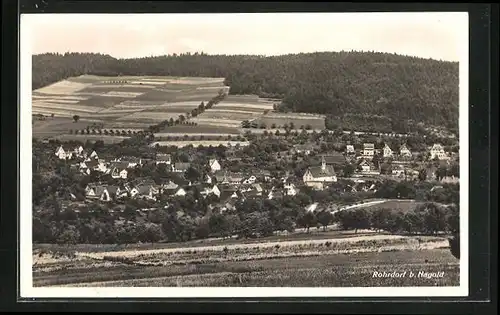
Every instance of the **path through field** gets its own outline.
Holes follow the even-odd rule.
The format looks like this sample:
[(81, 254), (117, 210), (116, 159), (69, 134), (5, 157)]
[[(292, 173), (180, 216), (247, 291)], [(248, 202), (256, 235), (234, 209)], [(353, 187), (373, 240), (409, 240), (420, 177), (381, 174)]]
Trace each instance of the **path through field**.
[[(240, 249), (267, 248), (278, 246), (283, 247), (287, 247), (310, 244), (318, 244), (327, 242), (336, 243), (350, 242), (352, 243), (364, 241), (378, 241), (387, 240), (406, 239), (410, 240), (412, 238), (396, 235), (370, 235), (368, 236), (362, 236), (347, 238), (338, 238), (314, 240), (282, 241), (278, 241), (262, 243), (240, 244), (207, 246), (197, 247), (195, 251), (222, 251), (225, 247), (228, 250)], [(96, 259), (103, 259), (105, 256), (110, 257), (134, 257), (140, 255), (151, 255), (167, 253), (172, 253), (190, 251), (194, 249), (191, 247), (180, 247), (178, 248), (150, 249), (144, 250), (131, 250), (93, 253), (85, 252), (80, 252), (74, 253), (78, 256)], [(439, 246), (446, 245), (444, 240)]]

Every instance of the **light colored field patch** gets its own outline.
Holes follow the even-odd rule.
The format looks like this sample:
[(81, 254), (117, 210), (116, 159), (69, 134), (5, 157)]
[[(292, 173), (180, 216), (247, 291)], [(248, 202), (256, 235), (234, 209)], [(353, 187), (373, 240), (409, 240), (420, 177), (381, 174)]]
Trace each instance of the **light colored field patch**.
[(61, 99), (57, 99), (51, 98), (49, 99), (38, 100), (34, 99), (33, 102), (33, 104), (45, 104), (43, 103), (50, 104), (75, 104), (80, 102), (80, 100)]
[(317, 119), (321, 119), (319, 120), (325, 119), (326, 116), (324, 115), (313, 114), (299, 113), (284, 114), (280, 113), (270, 113), (266, 115), (262, 118), (270, 118), (275, 119), (273, 118), (280, 119), (302, 119), (306, 120)]
[(192, 101), (196, 100), (196, 101), (200, 102), (209, 99), (210, 99), (217, 95), (210, 93), (203, 93), (195, 94), (191, 95), (183, 93), (178, 94), (180, 95), (175, 95), (174, 98), (173, 102)]
[(118, 104), (113, 107), (113, 108), (117, 109), (128, 110), (152, 110), (158, 108), (158, 105), (151, 105), (127, 104)]
[(226, 124), (235, 124), (239, 126), (241, 123), (241, 121), (240, 120), (222, 119), (209, 118), (195, 117), (196, 118), (191, 118), (190, 121), (192, 121), (200, 123), (218, 123), (218, 122)]
[(64, 110), (69, 111), (88, 112), (90, 113), (99, 111), (99, 108), (98, 108), (91, 106), (73, 105), (44, 102), (34, 102), (32, 106), (37, 109), (41, 108), (50, 109)]
[(169, 93), (179, 93), (185, 91), (182, 89), (171, 89), (161, 88), (157, 88), (157, 90)]
[(233, 109), (222, 109), (216, 108), (214, 109), (210, 109), (206, 110), (204, 114), (207, 113), (223, 115), (230, 117), (229, 116), (232, 114), (238, 114), (255, 115), (260, 115), (263, 113), (260, 111), (249, 111)]
[(176, 101), (174, 102), (169, 102), (161, 104), (161, 106), (167, 106), (184, 107), (182, 106), (189, 107), (198, 107), (201, 103), (202, 102), (205, 104), (209, 101)]
[(57, 101), (64, 100), (74, 100), (79, 101), (88, 99), (85, 97), (73, 95), (43, 95), (33, 94), (32, 97), (33, 100), (59, 100)]
[(213, 90), (220, 91), (218, 90), (222, 89), (226, 91), (229, 90), (229, 86), (210, 86), (204, 87), (206, 86), (199, 86), (201, 87), (197, 87), (196, 90)]
[(133, 84), (135, 87), (138, 86), (144, 86), (149, 85), (154, 86), (163, 85), (167, 83), (167, 81), (163, 81), (153, 80), (143, 79), (145, 80), (137, 81), (130, 81), (129, 84)]
[(145, 93), (140, 92), (128, 92), (114, 91), (110, 91), (103, 95), (109, 96), (113, 96), (126, 97), (134, 98)]
[(118, 119), (116, 120), (123, 121), (121, 120), (130, 121), (138, 120), (161, 121), (168, 120), (171, 118), (176, 119), (181, 115), (186, 114), (184, 113), (169, 113), (142, 111), (141, 112), (137, 112), (130, 115), (125, 116)]
[(227, 102), (223, 101), (216, 105), (219, 106), (226, 108), (227, 107), (245, 108), (254, 109), (261, 109), (262, 111), (267, 110), (272, 110), (274, 105), (270, 104), (265, 104), (247, 103), (231, 102)]
[(63, 117), (71, 117), (74, 115), (78, 115), (82, 116), (86, 115), (90, 115), (92, 114), (87, 112), (73, 111), (60, 109), (48, 108), (32, 108), (32, 114), (40, 114), (49, 116), (53, 114), (56, 116)]
[(96, 135), (91, 135), (93, 134), (85, 135), (71, 135), (67, 134), (69, 135), (64, 135), (56, 136), (55, 138), (61, 141), (80, 141), (84, 142), (88, 140), (93, 141), (101, 140), (106, 143), (117, 143), (121, 142), (126, 139), (127, 139), (131, 138), (127, 136), (118, 136)]
[(126, 108), (110, 107), (112, 108), (108, 108), (99, 112), (100, 113), (106, 114), (107, 113), (122, 113), (122, 114), (139, 112), (145, 110), (142, 108)]
[(42, 88), (36, 90), (36, 92), (40, 93), (53, 94), (60, 94), (67, 95), (83, 89), (90, 85), (89, 84), (74, 82), (66, 80), (63, 80)]

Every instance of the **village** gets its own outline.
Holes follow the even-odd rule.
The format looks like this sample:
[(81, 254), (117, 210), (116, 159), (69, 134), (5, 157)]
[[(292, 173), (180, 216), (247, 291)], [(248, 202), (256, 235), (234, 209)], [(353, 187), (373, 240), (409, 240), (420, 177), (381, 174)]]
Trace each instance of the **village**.
[[(322, 191), (341, 181), (345, 182), (341, 189), (345, 192), (370, 191), (374, 193), (384, 180), (407, 181), (429, 181), (438, 184), (458, 183), (458, 152), (445, 152), (443, 145), (437, 143), (427, 148), (426, 152), (416, 154), (404, 143), (398, 148), (391, 148), (387, 143), (378, 150), (374, 143), (363, 143), (358, 149), (353, 144), (346, 144), (344, 152), (332, 152), (328, 154), (317, 154), (318, 147), (313, 144), (296, 145), (287, 153), (294, 159), (304, 159), (315, 155), (318, 162), (307, 166), (300, 176), (289, 171), (279, 173), (256, 167), (250, 171), (236, 172), (227, 167), (227, 163), (237, 162), (242, 158), (209, 158), (206, 164), (193, 170), (191, 161), (181, 161), (173, 159), (172, 154), (157, 152), (153, 158), (145, 158), (130, 156), (118, 156), (108, 161), (99, 157), (99, 152), (88, 150), (81, 145), (73, 148), (61, 144), (54, 153), (56, 158), (70, 164), (71, 170), (84, 176), (97, 175), (98, 180), (89, 182), (85, 188), (85, 199), (89, 201), (107, 202), (137, 199), (156, 201), (186, 196), (191, 191), (208, 200), (210, 208), (222, 211), (235, 210), (235, 206), (238, 201), (254, 198), (279, 199), (288, 196), (295, 196), (302, 191)], [(163, 174), (169, 175), (159, 183), (148, 176), (130, 176), (143, 168), (152, 166), (161, 169)], [(77, 199), (76, 195), (70, 192), (70, 199)], [(195, 176), (189, 176), (188, 172), (196, 172)]]

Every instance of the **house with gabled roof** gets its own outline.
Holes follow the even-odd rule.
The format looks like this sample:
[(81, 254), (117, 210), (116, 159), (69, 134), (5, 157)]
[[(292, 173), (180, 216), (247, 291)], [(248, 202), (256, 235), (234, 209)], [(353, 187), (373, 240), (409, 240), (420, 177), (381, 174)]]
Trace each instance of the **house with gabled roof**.
[(216, 159), (210, 159), (208, 164), (209, 164), (210, 169), (212, 173), (214, 173), (221, 170), (222, 168), (218, 160)]
[(430, 149), (430, 159), (432, 160), (436, 158), (440, 160), (447, 160), (448, 158), (447, 154), (446, 154), (442, 145), (438, 143), (435, 143)]
[(227, 181), (231, 184), (238, 184), (242, 183), (244, 179), (244, 175), (241, 173), (231, 172), (226, 175)]
[(81, 145), (76, 147), (75, 147), (73, 151), (73, 155), (77, 157), (85, 157), (84, 154), (85, 151), (83, 147)]
[(219, 197), (221, 196), (221, 192), (218, 187), (217, 185), (203, 185), (201, 190), (200, 193), (201, 195), (206, 197), (207, 196), (213, 194)]
[(170, 154), (157, 153), (155, 161), (156, 165), (162, 164), (171, 165), (172, 160)]
[(131, 189), (130, 194), (132, 198), (144, 198), (154, 200), (156, 200), (156, 197), (159, 193), (159, 189), (153, 185), (145, 185), (141, 184)]
[(383, 152), (383, 157), (385, 158), (389, 158), (393, 156), (393, 152), (391, 148), (389, 147), (387, 143), (384, 145)]
[(366, 175), (378, 175), (380, 174), (380, 170), (375, 167), (374, 163), (365, 159), (363, 159), (359, 162), (358, 167), (359, 170), (360, 168), (360, 173)]
[(106, 187), (105, 185), (99, 184), (88, 184), (85, 190), (86, 196), (88, 198), (98, 198), (100, 199)]
[(243, 184), (252, 184), (256, 182), (257, 178), (255, 175), (252, 175), (243, 180)]
[(293, 183), (288, 183), (284, 185), (284, 191), (285, 195), (290, 196), (294, 196), (298, 193), (298, 189), (296, 187)]
[(111, 172), (111, 177), (116, 179), (120, 178), (122, 179), (126, 179), (128, 175), (128, 172), (126, 168), (122, 168), (114, 167)]
[(120, 192), (120, 188), (117, 186), (111, 185), (107, 185), (109, 186), (105, 186), (101, 195), (100, 198), (101, 201), (105, 201), (108, 202), (113, 200)]
[(375, 148), (373, 143), (364, 143), (363, 146), (363, 156), (366, 158), (373, 158), (373, 157), (375, 153)]
[(411, 152), (406, 145), (407, 144), (402, 144), (400, 148), (400, 149), (399, 153), (401, 157), (405, 157), (410, 158), (412, 157), (412, 153)]
[(56, 149), (55, 155), (60, 159), (64, 160), (68, 160), (73, 158), (73, 152), (69, 151), (71, 150), (65, 151), (62, 145), (57, 148), (59, 149)]
[(327, 165), (325, 160), (326, 159), (322, 158), (321, 166), (315, 166), (309, 167), (306, 171), (303, 176), (303, 180), (305, 185), (317, 189), (324, 189), (325, 185), (332, 183), (337, 181), (336, 173), (335, 173), (334, 169), (331, 165)]

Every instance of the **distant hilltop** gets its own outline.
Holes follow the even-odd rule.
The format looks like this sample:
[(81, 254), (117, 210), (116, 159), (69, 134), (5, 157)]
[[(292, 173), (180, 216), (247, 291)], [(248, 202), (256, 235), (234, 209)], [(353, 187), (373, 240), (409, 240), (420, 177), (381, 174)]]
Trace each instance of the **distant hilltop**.
[(348, 121), (352, 124), (364, 123), (357, 117), (354, 121), (351, 115), (376, 116), (380, 125), (394, 124), (393, 130), (404, 131), (406, 121), (444, 127), (454, 130), (458, 128), (459, 106), (459, 71), (457, 62), (446, 62), (384, 53), (366, 52), (320, 52), (266, 57), (262, 56), (188, 54), (130, 59), (117, 59), (108, 55), (84, 53), (50, 54), (33, 55), (32, 89), (36, 89), (67, 78), (87, 74), (106, 76), (154, 76), (225, 77), (225, 86), (231, 86), (230, 94), (256, 94), (262, 97), (284, 100), (277, 111), (303, 112), (326, 115), (334, 118), (327, 121)]

